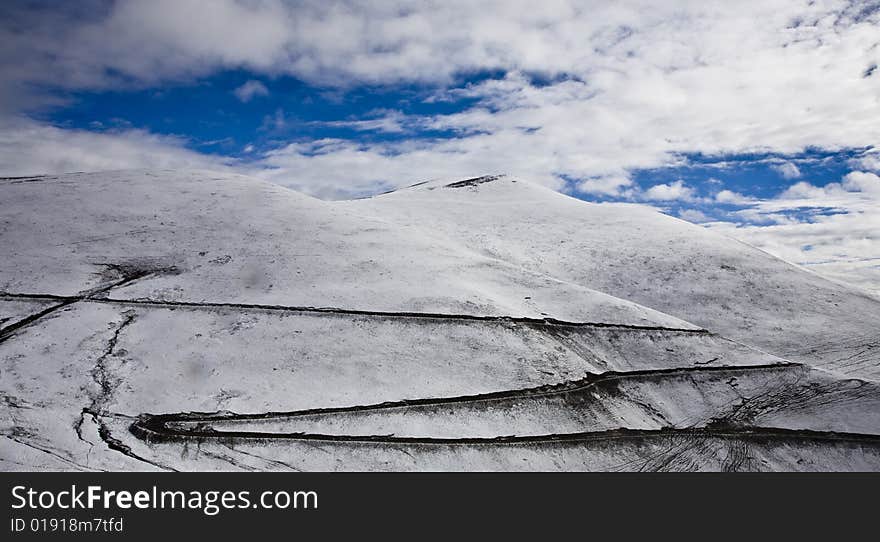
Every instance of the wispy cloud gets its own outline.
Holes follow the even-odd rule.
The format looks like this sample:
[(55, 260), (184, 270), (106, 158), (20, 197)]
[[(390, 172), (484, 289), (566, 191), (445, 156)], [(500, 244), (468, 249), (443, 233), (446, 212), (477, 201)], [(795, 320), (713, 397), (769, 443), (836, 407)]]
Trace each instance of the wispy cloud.
[(787, 179), (791, 179), (800, 177), (801, 173), (797, 165), (791, 162), (783, 162), (778, 164), (774, 164), (772, 167), (783, 177)]
[(241, 102), (246, 103), (250, 101), (255, 97), (260, 96), (267, 96), (269, 92), (268, 88), (261, 82), (257, 80), (250, 80), (233, 90), (233, 93)]
[(723, 204), (746, 205), (750, 204), (754, 202), (754, 198), (745, 196), (737, 192), (726, 189), (722, 189), (715, 194), (715, 201)]
[(665, 184), (659, 184), (652, 186), (645, 191), (642, 197), (647, 200), (660, 201), (672, 201), (677, 200), (688, 201), (694, 198), (694, 189), (684, 184), (683, 180), (678, 180), (671, 183)]
[(223, 169), (234, 164), (234, 160), (199, 153), (185, 148), (186, 141), (178, 137), (160, 136), (136, 129), (124, 129), (105, 132), (94, 132), (82, 130), (63, 129), (24, 119), (0, 119), (0, 167), (3, 175), (18, 175), (139, 168), (182, 168)]

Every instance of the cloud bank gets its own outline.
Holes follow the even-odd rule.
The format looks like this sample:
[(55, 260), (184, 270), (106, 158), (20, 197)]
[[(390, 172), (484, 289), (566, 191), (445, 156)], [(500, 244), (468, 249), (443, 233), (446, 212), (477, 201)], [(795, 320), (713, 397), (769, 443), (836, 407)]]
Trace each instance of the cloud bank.
[[(6, 97), (40, 85), (73, 89), (115, 89), (191, 79), (223, 69), (244, 69), (269, 76), (290, 75), (317, 84), (341, 87), (418, 81), (434, 85), (433, 101), (469, 97), (477, 101), (465, 111), (430, 117), (403, 118), (396, 112), (360, 125), (366, 131), (409, 125), (456, 132), (458, 138), (407, 144), (377, 144), (359, 148), (359, 160), (370, 166), (370, 177), (398, 183), (402, 163), (421, 164), (426, 152), (438, 157), (456, 154), (455, 162), (480, 170), (497, 169), (495, 156), (507, 155), (500, 169), (552, 183), (566, 177), (589, 181), (584, 187), (609, 187), (633, 169), (667, 165), (683, 153), (798, 152), (811, 147), (831, 149), (877, 145), (880, 127), (871, 112), (877, 112), (880, 75), (870, 69), (880, 61), (877, 35), (880, 13), (869, 4), (843, 1), (649, 2), (545, 2), (540, 10), (528, 9), (530, 2), (324, 2), (166, 0), (94, 2), (36, 11), (7, 5), (1, 37), (7, 46), (0, 57)], [(508, 75), (456, 88), (457, 75), (496, 70)], [(301, 144), (271, 151), (272, 160), (302, 163)], [(268, 92), (264, 84), (254, 79), (235, 91), (244, 102)], [(350, 162), (352, 148), (340, 144), (335, 152), (341, 165)], [(795, 179), (797, 166), (783, 164), (780, 171)], [(334, 151), (326, 150), (316, 161), (326, 166)], [(369, 181), (361, 174), (353, 183)]]

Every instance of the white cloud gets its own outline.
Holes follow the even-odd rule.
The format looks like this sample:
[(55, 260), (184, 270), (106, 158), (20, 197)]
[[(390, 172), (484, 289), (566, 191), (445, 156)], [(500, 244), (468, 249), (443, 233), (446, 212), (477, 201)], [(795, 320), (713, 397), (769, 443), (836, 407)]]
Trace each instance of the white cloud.
[(880, 172), (880, 151), (872, 150), (855, 159), (851, 160), (852, 167), (856, 169)]
[(606, 177), (591, 178), (576, 184), (576, 191), (586, 194), (621, 197), (626, 195), (633, 183), (631, 179), (625, 176), (604, 176)]
[(185, 149), (183, 139), (159, 136), (140, 130), (128, 130), (100, 133), (81, 130), (62, 129), (24, 119), (6, 119), (0, 122), (0, 171), (4, 175), (21, 175), (137, 168), (199, 168), (222, 169), (231, 161), (205, 155)]
[(658, 184), (651, 187), (643, 193), (643, 197), (648, 200), (663, 201), (683, 200), (685, 201), (693, 199), (694, 191), (691, 187), (686, 186), (682, 180), (678, 180), (668, 184)]
[(373, 131), (385, 133), (401, 133), (410, 129), (413, 124), (424, 124), (424, 122), (420, 123), (414, 117), (408, 117), (400, 112), (395, 110), (376, 110), (368, 113), (366, 117), (373, 117), (359, 120), (325, 121), (317, 123), (323, 126), (350, 128), (359, 131)]
[(822, 186), (818, 186), (802, 181), (794, 184), (781, 193), (775, 205), (780, 208), (813, 207), (834, 207), (849, 208), (853, 202), (880, 197), (880, 176), (870, 172), (854, 171), (845, 175), (841, 182), (833, 182)]
[(794, 184), (785, 190), (780, 196), (782, 199), (800, 199), (821, 198), (827, 193), (825, 188), (815, 186), (807, 182), (803, 181)]
[(698, 210), (692, 209), (685, 209), (678, 213), (679, 217), (687, 221), (695, 223), (703, 223), (708, 222), (713, 219), (704, 213)]
[[(341, 87), (414, 81), (433, 85), (433, 100), (472, 97), (474, 106), (459, 113), (412, 118), (394, 112), (336, 121), (355, 129), (404, 134), (410, 127), (452, 130), (460, 139), (418, 143), (418, 152), (392, 144), (374, 144), (366, 152), (380, 169), (376, 176), (395, 183), (380, 170), (391, 154), (433, 159), (421, 161), (427, 167), (453, 151), (456, 163), (484, 171), (496, 168), (558, 184), (562, 175), (582, 183), (584, 188), (601, 191), (613, 178), (625, 178), (630, 170), (675, 164), (683, 153), (797, 152), (811, 146), (832, 149), (880, 145), (880, 124), (875, 123), (880, 77), (863, 77), (866, 67), (880, 60), (880, 49), (874, 47), (880, 15), (841, 0), (658, 3), (641, 0), (590, 3), (550, 0), (538, 12), (524, 1), (375, 2), (184, 0), (122, 1), (78, 8), (73, 3), (34, 15), (24, 7), (9, 7), (0, 34), (5, 46), (0, 58), (4, 75), (0, 96), (21, 106), (23, 85), (41, 83), (75, 89), (154, 85), (167, 80), (186, 80), (224, 69), (243, 69), (266, 76), (293, 75), (316, 84)], [(315, 159), (327, 168), (322, 178), (336, 184), (344, 182), (348, 154), (340, 154), (337, 170), (331, 152)], [(455, 88), (456, 74), (491, 70), (508, 73), (501, 79)], [(267, 131), (286, 121), (283, 116), (268, 118)], [(537, 84), (527, 74), (540, 74), (545, 82)]]
[(781, 162), (783, 163), (773, 165), (772, 168), (778, 172), (783, 178), (789, 179), (798, 178), (801, 176), (801, 172), (797, 165), (791, 162)]
[(261, 96), (267, 96), (269, 92), (266, 86), (261, 82), (257, 80), (250, 80), (233, 90), (233, 92), (238, 99), (244, 103), (251, 101), (254, 97)]
[(749, 225), (767, 225), (790, 224), (800, 224), (799, 220), (785, 213), (774, 212), (770, 212), (754, 208), (746, 208), (734, 212), (732, 217), (739, 222), (743, 222)]
[(715, 195), (715, 200), (719, 203), (739, 205), (745, 205), (754, 202), (754, 199), (724, 188)]
[(843, 190), (861, 192), (875, 194), (880, 196), (880, 176), (874, 173), (858, 171), (854, 171), (847, 174), (844, 178), (842, 185)]

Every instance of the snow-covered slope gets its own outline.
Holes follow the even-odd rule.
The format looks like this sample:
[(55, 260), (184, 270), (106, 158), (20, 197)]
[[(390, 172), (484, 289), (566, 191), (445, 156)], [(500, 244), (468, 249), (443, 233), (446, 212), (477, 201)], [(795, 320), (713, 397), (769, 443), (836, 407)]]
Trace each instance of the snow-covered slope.
[(485, 177), (489, 182), (456, 183), (437, 181), (371, 199), (347, 203), (351, 207), (393, 220), (405, 228), (416, 225), (447, 235), (480, 254), (530, 270), (538, 270), (568, 282), (623, 298), (677, 317), (792, 360), (813, 364), (846, 374), (875, 379), (880, 378), (880, 300), (818, 276), (743, 243), (641, 206), (624, 204), (592, 204), (570, 198), (540, 186), (517, 179)]
[(0, 395), (0, 462), (7, 469), (430, 469), (845, 469), (880, 469), (880, 390), (877, 385), (880, 303), (734, 241), (641, 207), (590, 205), (513, 178), (438, 181), (370, 199), (328, 203), (247, 177), (201, 172), (128, 171), (0, 181)]
[(7, 257), (0, 261), (0, 291), (70, 295), (136, 275), (139, 280), (114, 291), (120, 297), (171, 301), (239, 303), (329, 307), (383, 311), (436, 312), (458, 314), (542, 317), (546, 313), (558, 319), (688, 327), (683, 321), (618, 298), (480, 254), (427, 229), (405, 227), (254, 179), (197, 173), (130, 172), (117, 174), (77, 175), (3, 183), (3, 220), (0, 232)]

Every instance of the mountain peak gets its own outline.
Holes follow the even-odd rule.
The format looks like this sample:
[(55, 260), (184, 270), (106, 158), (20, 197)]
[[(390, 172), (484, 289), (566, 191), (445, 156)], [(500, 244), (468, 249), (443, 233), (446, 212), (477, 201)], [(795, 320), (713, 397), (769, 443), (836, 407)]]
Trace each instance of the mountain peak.
[(504, 173), (499, 175), (488, 175), (464, 179), (459, 181), (452, 182), (445, 185), (445, 188), (453, 188), (474, 187), (483, 184), (495, 181), (504, 177), (505, 177)]

